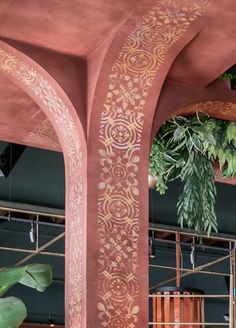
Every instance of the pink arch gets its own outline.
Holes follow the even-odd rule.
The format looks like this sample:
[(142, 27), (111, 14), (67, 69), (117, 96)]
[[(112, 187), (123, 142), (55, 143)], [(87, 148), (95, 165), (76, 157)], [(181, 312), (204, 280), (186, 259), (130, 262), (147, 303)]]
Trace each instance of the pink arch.
[(193, 114), (198, 111), (206, 112), (207, 113), (212, 117), (233, 121), (236, 121), (236, 100), (228, 101), (223, 101), (215, 99), (216, 100), (209, 99), (209, 100), (193, 102), (174, 110), (171, 116), (182, 115), (189, 115)]
[(82, 127), (74, 107), (65, 93), (55, 80), (40, 66), (24, 54), (10, 46), (4, 42), (0, 41), (0, 71), (21, 88), (33, 99), (46, 115), (54, 128), (58, 137), (63, 153), (65, 162), (66, 184), (66, 282), (65, 293), (66, 327), (77, 328), (86, 326), (86, 267), (82, 264), (86, 263), (86, 201), (87, 193), (86, 180), (87, 152), (85, 138)]
[[(166, 1), (157, 1), (145, 2), (145, 6), (140, 8), (141, 16), (132, 17), (123, 28), (120, 38), (116, 38), (109, 49), (105, 58), (98, 81), (92, 108), (92, 117), (97, 118), (90, 121), (88, 170), (92, 172), (88, 177), (89, 197), (93, 196), (93, 206), (87, 209), (92, 229), (88, 235), (90, 248), (96, 256), (96, 261), (88, 261), (88, 272), (97, 272), (87, 290), (93, 292), (94, 296), (90, 301), (90, 315), (88, 319), (88, 326), (104, 327), (141, 328), (148, 325), (148, 264), (147, 250), (148, 208), (148, 190), (147, 186), (148, 164), (148, 158), (151, 136), (151, 129), (156, 106), (163, 83), (170, 67), (177, 55), (196, 35), (206, 23), (208, 10), (212, 4), (211, 0), (196, 1), (180, 0), (169, 0), (167, 6)], [(178, 20), (169, 18), (169, 12), (175, 13), (178, 9)], [(121, 245), (116, 249), (116, 245)]]

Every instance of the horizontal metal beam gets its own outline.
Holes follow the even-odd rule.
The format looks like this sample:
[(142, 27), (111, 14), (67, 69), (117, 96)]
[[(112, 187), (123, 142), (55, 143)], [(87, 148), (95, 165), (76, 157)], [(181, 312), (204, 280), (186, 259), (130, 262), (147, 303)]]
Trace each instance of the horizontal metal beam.
[(18, 266), (23, 264), (35, 256), (39, 254), (44, 250), (62, 238), (66, 237), (65, 236), (65, 232), (62, 233), (51, 240), (42, 246), (32, 254), (29, 255), (24, 258), (16, 263), (15, 266)]
[(164, 298), (168, 297), (173, 298), (190, 298), (188, 297), (195, 298), (228, 298), (231, 296), (229, 295), (214, 295), (196, 294), (177, 294), (165, 294), (167, 295), (161, 294), (153, 294), (149, 295), (149, 298)]
[[(1, 251), (9, 251), (23, 253), (35, 254), (36, 252), (38, 255), (37, 250), (33, 250), (17, 248), (6, 247), (2, 247), (1, 245), (0, 250)], [(41, 252), (38, 254), (48, 256), (65, 257), (65, 254), (61, 253), (51, 252)]]
[[(229, 249), (227, 248), (220, 247), (216, 246), (202, 245), (194, 244), (194, 247), (198, 249), (203, 249), (217, 250), (225, 252), (229, 252)], [(170, 244), (176, 245), (176, 241), (172, 240), (163, 239), (161, 238), (154, 238), (154, 241)], [(185, 242), (181, 242), (177, 244), (180, 244), (182, 246), (186, 246), (190, 247), (193, 245), (190, 243)]]
[(211, 235), (209, 237), (206, 233), (204, 234), (197, 234), (195, 231), (195, 230), (184, 228), (179, 227), (175, 226), (172, 227), (165, 225), (153, 223), (150, 223), (149, 225), (149, 229), (150, 231), (169, 232), (171, 233), (180, 232), (181, 235), (188, 235), (196, 237), (200, 237), (210, 239), (220, 240), (225, 241), (232, 242), (236, 242), (236, 235), (225, 234), (219, 233), (211, 233)]
[[(200, 271), (205, 268), (213, 265), (226, 260), (227, 259), (228, 259), (232, 256), (230, 255), (226, 255), (228, 256), (221, 257), (213, 261), (207, 262), (207, 263), (197, 267), (191, 272), (186, 272), (182, 274), (181, 273), (181, 278), (185, 277), (192, 274), (197, 273)], [(162, 286), (170, 283), (176, 280), (174, 276), (173, 278), (166, 280), (150, 288), (151, 291), (154, 288)]]
[[(182, 273), (183, 272), (187, 272), (203, 274), (213, 275), (226, 276), (230, 276), (230, 274), (228, 273), (217, 272), (211, 271), (205, 271), (199, 270), (201, 271), (196, 272), (192, 269), (187, 269), (181, 268)], [(161, 269), (164, 269), (176, 271), (176, 268), (174, 267), (169, 266), (157, 265), (149, 264), (149, 268), (150, 267)]]
[(64, 224), (60, 224), (54, 223), (35, 220), (25, 219), (13, 217), (9, 215), (8, 217), (4, 216), (0, 216), (0, 220), (3, 220), (11, 222), (11, 221), (14, 222), (31, 223), (32, 222), (36, 225), (40, 225), (51, 226), (60, 228), (64, 229), (65, 227), (65, 225)]
[(229, 323), (221, 323), (219, 322), (215, 323), (199, 322), (149, 322), (149, 325), (175, 325), (173, 326), (178, 325), (195, 325), (197, 326), (202, 325), (203, 327), (208, 326), (229, 326)]
[(0, 209), (8, 211), (10, 211), (22, 213), (39, 215), (53, 217), (51, 216), (63, 219), (65, 218), (65, 213), (64, 209), (48, 208), (50, 207), (39, 206), (28, 204), (13, 202), (4, 201), (0, 200)]

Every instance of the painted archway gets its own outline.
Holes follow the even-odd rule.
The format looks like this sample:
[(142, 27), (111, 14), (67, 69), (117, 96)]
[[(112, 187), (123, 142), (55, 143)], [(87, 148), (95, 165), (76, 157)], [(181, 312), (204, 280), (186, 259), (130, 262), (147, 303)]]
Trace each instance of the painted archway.
[[(0, 53), (0, 70), (24, 89), (38, 104), (49, 118), (57, 133), (65, 156), (67, 183), (67, 218), (72, 220), (67, 226), (67, 264), (69, 280), (67, 278), (67, 324), (72, 327), (142, 328), (147, 326), (148, 311), (147, 302), (148, 298), (147, 231), (148, 198), (147, 194), (148, 154), (150, 146), (152, 124), (157, 101), (165, 78), (171, 65), (180, 51), (193, 39), (206, 23), (208, 18), (206, 13), (212, 0), (152, 0), (140, 2), (138, 10), (122, 27), (107, 53), (98, 81), (93, 102), (89, 131), (88, 160), (89, 201), (85, 200), (87, 186), (82, 184), (86, 168), (86, 147), (83, 134), (76, 114), (67, 97), (55, 82), (43, 69), (19, 52), (1, 43), (2, 49)], [(89, 225), (87, 234), (86, 217), (86, 202), (88, 206)], [(88, 233), (88, 255), (86, 260), (85, 239)], [(89, 295), (87, 302), (89, 310), (87, 314), (85, 306), (86, 298), (85, 292)], [(85, 273), (85, 264), (89, 267)]]
[(190, 115), (198, 111), (206, 112), (209, 116), (221, 119), (223, 119), (231, 121), (236, 121), (236, 101), (226, 101), (214, 100), (210, 100), (208, 101), (197, 101), (184, 106), (178, 109), (174, 109), (172, 116), (181, 115)]
[[(92, 173), (88, 183), (89, 192), (88, 194), (90, 206), (88, 212), (92, 228), (90, 232), (89, 243), (93, 259), (88, 264), (88, 271), (97, 273), (88, 289), (89, 294), (94, 293), (94, 297), (90, 301), (89, 327), (145, 328), (148, 323), (148, 298), (147, 229), (148, 197), (147, 193), (148, 157), (150, 146), (152, 122), (157, 102), (163, 82), (170, 66), (181, 49), (197, 34), (206, 18), (199, 19), (208, 8), (211, 1), (170, 0), (154, 2), (140, 8), (141, 16), (128, 22), (124, 28), (127, 34), (113, 44), (109, 50), (102, 72), (99, 78), (92, 109), (89, 140), (89, 150), (88, 171)], [(107, 86), (101, 90), (100, 85)]]
[(8, 45), (4, 42), (0, 41), (0, 72), (15, 83), (27, 93), (43, 111), (54, 128), (58, 138), (64, 155), (66, 179), (66, 292), (65, 298), (66, 316), (66, 326), (72, 328), (86, 327), (86, 223), (86, 195), (87, 191), (86, 182), (87, 152), (84, 134), (79, 120), (75, 110), (69, 99), (54, 79), (41, 67), (22, 53)]

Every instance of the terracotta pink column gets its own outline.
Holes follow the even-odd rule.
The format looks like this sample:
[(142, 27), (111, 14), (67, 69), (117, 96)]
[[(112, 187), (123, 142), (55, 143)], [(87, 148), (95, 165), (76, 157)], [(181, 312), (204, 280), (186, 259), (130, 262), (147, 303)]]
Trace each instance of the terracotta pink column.
[[(85, 140), (80, 123), (71, 102), (52, 77), (27, 57), (2, 42), (0, 44), (0, 70), (29, 94), (46, 114), (58, 135), (65, 159), (66, 176), (66, 326), (72, 328), (92, 328), (96, 327), (123, 328), (140, 328), (147, 327), (148, 319), (148, 270), (147, 245), (148, 211), (148, 189), (147, 185), (148, 163), (152, 123), (157, 101), (163, 82), (170, 66), (179, 52), (200, 30), (207, 19), (203, 14), (207, 9), (212, 0), (152, 0), (140, 2), (139, 9), (125, 24), (117, 35), (105, 58), (95, 93), (89, 129), (88, 156), (88, 176), (86, 176), (87, 161)], [(87, 200), (87, 180), (89, 192)], [(86, 216), (86, 204), (88, 211)]]
[(207, 17), (200, 17), (208, 8), (210, 1), (206, 0), (199, 1), (177, 0), (159, 0), (140, 7), (140, 12), (131, 18), (122, 29), (107, 54), (101, 72), (94, 100), (89, 131), (88, 158), (88, 269), (87, 273), (88, 285), (88, 327), (131, 328), (142, 328), (148, 325), (148, 253), (147, 248), (148, 226), (148, 188), (147, 184), (148, 166), (148, 157), (150, 146), (152, 121), (161, 86), (171, 64), (180, 50), (193, 38), (200, 29)]

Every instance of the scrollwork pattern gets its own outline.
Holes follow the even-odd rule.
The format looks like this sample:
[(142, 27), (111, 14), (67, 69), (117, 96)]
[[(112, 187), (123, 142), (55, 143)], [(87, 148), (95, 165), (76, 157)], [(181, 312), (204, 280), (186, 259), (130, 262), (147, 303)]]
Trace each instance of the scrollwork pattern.
[(98, 232), (99, 246), (98, 269), (98, 302), (97, 306), (101, 326), (112, 328), (136, 328), (138, 320), (139, 306), (138, 299), (140, 291), (138, 279), (139, 259), (139, 189), (138, 180), (140, 155), (140, 148), (144, 122), (144, 112), (147, 98), (151, 87), (159, 69), (166, 57), (169, 50), (195, 20), (200, 16), (211, 0), (159, 0), (153, 8), (142, 18), (128, 37), (112, 67), (108, 82), (108, 89), (104, 102), (104, 106), (101, 117), (99, 137), (100, 145), (99, 153), (101, 172), (98, 187), (99, 192), (98, 205)]

